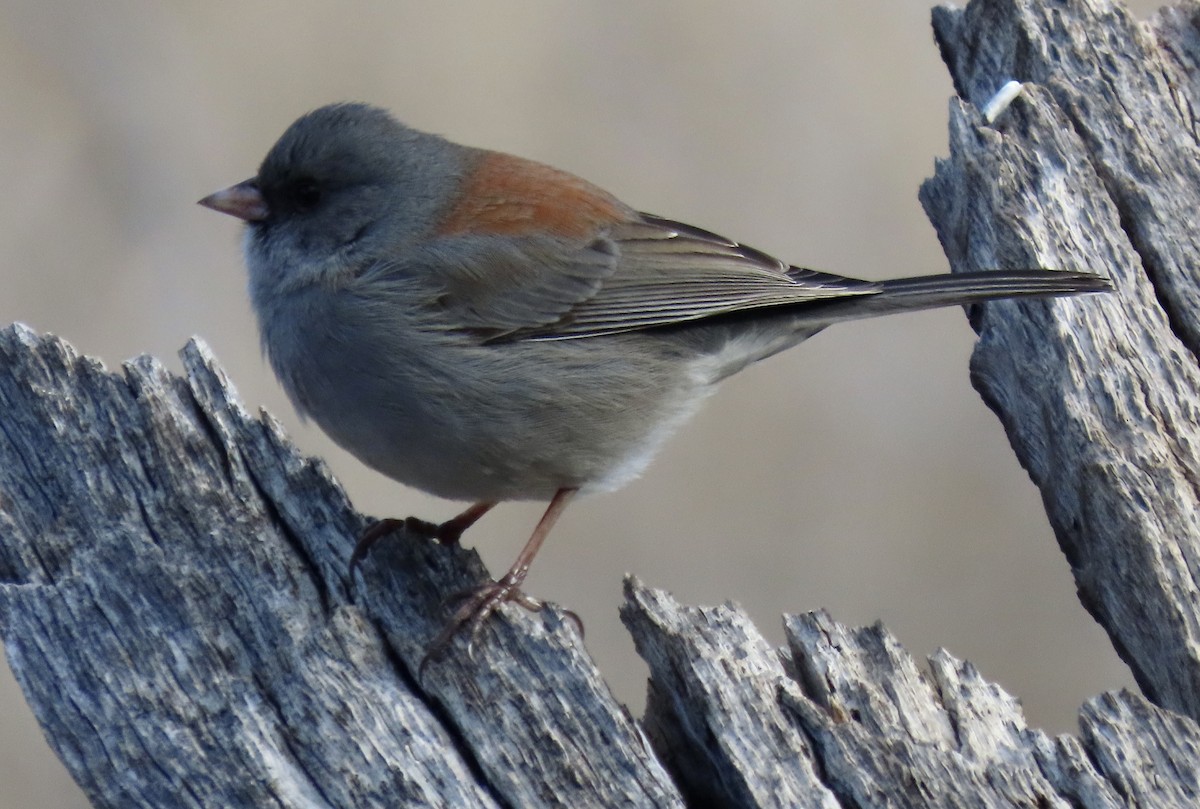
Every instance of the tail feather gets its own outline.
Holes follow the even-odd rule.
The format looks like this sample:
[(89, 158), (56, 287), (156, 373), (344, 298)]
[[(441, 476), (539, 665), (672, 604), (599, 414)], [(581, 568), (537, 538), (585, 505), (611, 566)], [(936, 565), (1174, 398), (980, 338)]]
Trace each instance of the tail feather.
[[(846, 296), (779, 307), (779, 318), (787, 318), (792, 328), (790, 334), (773, 327), (759, 330), (760, 342), (739, 344), (729, 335), (725, 346), (735, 345), (738, 350), (722, 352), (712, 370), (712, 381), (717, 381), (740, 370), (749, 364), (784, 350), (838, 322), (902, 312), (974, 303), (1005, 298), (1066, 296), (1112, 290), (1112, 285), (1108, 278), (1088, 273), (1045, 270), (1013, 270), (934, 275), (895, 279), (873, 283), (828, 276), (823, 277), (847, 285), (854, 283), (862, 286), (849, 287)], [(739, 313), (731, 317), (759, 319), (765, 316), (763, 309)], [(805, 272), (794, 267), (792, 273)]]
[[(969, 273), (943, 274), (878, 281), (878, 293), (845, 300), (846, 319), (957, 305), (963, 305), (1004, 298), (1069, 296), (1111, 290), (1113, 285), (1108, 278), (1089, 273), (1043, 270), (1008, 270)], [(830, 309), (840, 308), (838, 303), (832, 303)]]

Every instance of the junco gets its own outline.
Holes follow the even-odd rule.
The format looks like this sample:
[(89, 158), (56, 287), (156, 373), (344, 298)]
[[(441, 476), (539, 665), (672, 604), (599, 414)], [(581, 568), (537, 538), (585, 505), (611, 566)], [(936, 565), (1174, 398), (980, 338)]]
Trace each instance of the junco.
[[(531, 562), (558, 517), (576, 492), (611, 491), (639, 475), (668, 436), (691, 415), (722, 379), (839, 321), (1009, 297), (1069, 295), (1110, 289), (1107, 279), (1086, 273), (1026, 270), (931, 276), (871, 282), (799, 268), (711, 232), (639, 211), (572, 174), (519, 157), (460, 145), (404, 126), (380, 108), (347, 102), (316, 109), (294, 122), (269, 152), (255, 177), (204, 198), (200, 204), (244, 220), (250, 295), (270, 363), (295, 406), (364, 463), (397, 480), (445, 498), (474, 502), (465, 512), (440, 526), (409, 520), (448, 544), (501, 500), (549, 500), (549, 506), (509, 573), (470, 592), (429, 652), (440, 652), (464, 626), (473, 638), (485, 619), (504, 601), (541, 606), (519, 590)], [(388, 519), (369, 528), (352, 554), (351, 571), (372, 543), (401, 522)]]

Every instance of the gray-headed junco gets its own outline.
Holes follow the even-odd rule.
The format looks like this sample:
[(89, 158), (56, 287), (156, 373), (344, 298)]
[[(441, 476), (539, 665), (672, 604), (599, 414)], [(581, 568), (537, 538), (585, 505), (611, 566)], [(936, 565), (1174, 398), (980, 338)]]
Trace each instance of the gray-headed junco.
[[(460, 145), (408, 128), (380, 109), (362, 104), (336, 104), (313, 111), (293, 123), (266, 156), (256, 177), (206, 197), (200, 204), (245, 220), (250, 294), (270, 363), (297, 409), (368, 465), (401, 482), (446, 498), (472, 501), (475, 505), (430, 532), (448, 543), (501, 500), (546, 499), (551, 504), (508, 574), (471, 592), (432, 647), (440, 651), (464, 625), (472, 632), (505, 600), (537, 607), (519, 588), (541, 543), (575, 492), (613, 490), (640, 474), (663, 442), (726, 377), (839, 321), (1007, 297), (1068, 295), (1110, 289), (1107, 279), (1084, 273), (1026, 270), (931, 276), (870, 282), (795, 267), (713, 233), (636, 210), (582, 179), (534, 161)], [(354, 563), (397, 521), (384, 521), (368, 530), (351, 556)]]

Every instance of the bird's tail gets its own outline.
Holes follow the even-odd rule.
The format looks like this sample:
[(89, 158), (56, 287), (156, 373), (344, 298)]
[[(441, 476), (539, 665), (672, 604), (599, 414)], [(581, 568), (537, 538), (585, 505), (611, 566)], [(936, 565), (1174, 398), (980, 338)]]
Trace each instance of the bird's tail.
[[(810, 301), (791, 307), (781, 307), (780, 317), (787, 318), (793, 328), (790, 333), (768, 328), (761, 331), (763, 342), (730, 357), (714, 374), (714, 381), (725, 377), (753, 362), (775, 354), (838, 322), (932, 308), (969, 304), (1004, 298), (1065, 296), (1112, 290), (1110, 279), (1090, 273), (1046, 270), (1006, 270), (969, 273), (943, 274), (886, 280), (872, 283), (830, 276), (831, 284), (845, 284), (846, 294), (827, 300)], [(792, 268), (792, 273), (812, 273), (801, 268)], [(762, 318), (762, 311), (753, 313), (756, 318)]]
[(855, 311), (848, 317), (863, 317), (955, 305), (962, 305), (1004, 298), (1066, 296), (1112, 290), (1111, 280), (1091, 273), (1043, 270), (1007, 270), (969, 273), (944, 274), (878, 281), (878, 294), (848, 299)]

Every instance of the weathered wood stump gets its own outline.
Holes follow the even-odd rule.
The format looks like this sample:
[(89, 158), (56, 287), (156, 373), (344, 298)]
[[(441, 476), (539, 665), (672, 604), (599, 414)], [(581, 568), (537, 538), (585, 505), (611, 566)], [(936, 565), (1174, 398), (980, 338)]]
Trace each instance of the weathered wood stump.
[[(1195, 115), (1200, 44), (1200, 5), (1188, 3), (1140, 25), (1117, 5), (1099, 0), (975, 0), (964, 10), (936, 9), (934, 29), (959, 93), (950, 108), (950, 153), (920, 195), (955, 269), (1045, 266), (1106, 272), (1118, 292), (1079, 300), (991, 304), (970, 313), (980, 334), (971, 374), (1039, 487), (1084, 601), (1133, 670), (1143, 694), (1101, 694), (1082, 707), (1079, 736), (1053, 738), (1027, 727), (1016, 700), (946, 653), (935, 654), (925, 675), (884, 628), (847, 629), (822, 612), (786, 618), (788, 647), (773, 650), (736, 607), (689, 608), (631, 578), (622, 615), (652, 673), (646, 715), (638, 721), (613, 699), (562, 612), (506, 609), (486, 628), (474, 660), (459, 647), (418, 675), (418, 661), (444, 618), (443, 599), (485, 575), (475, 553), (415, 540), (380, 544), (355, 589), (346, 578), (347, 554), (364, 522), (320, 463), (300, 456), (268, 415), (248, 415), (202, 342), (186, 346), (182, 379), (142, 356), (114, 375), (56, 339), (15, 325), (0, 333), (0, 622), (9, 661), (55, 750), (96, 806), (855, 806), (1190, 806), (1200, 800), (1200, 621), (1198, 353), (1200, 162)], [(978, 110), (1009, 78), (1027, 83), (1023, 93), (990, 124)]]

